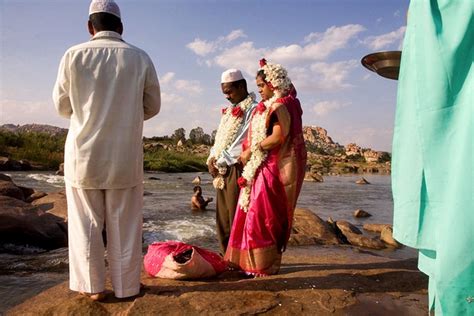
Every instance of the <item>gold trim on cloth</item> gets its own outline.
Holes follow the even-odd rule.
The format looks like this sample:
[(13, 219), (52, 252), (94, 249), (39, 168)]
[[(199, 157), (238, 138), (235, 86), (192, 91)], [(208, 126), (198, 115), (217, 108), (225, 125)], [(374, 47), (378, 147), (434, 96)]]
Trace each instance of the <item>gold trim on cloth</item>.
[(269, 275), (278, 273), (281, 263), (282, 253), (277, 249), (276, 245), (264, 248), (250, 249), (246, 249), (242, 250), (233, 248), (229, 245), (225, 259), (229, 261), (230, 266), (236, 268), (252, 273)]

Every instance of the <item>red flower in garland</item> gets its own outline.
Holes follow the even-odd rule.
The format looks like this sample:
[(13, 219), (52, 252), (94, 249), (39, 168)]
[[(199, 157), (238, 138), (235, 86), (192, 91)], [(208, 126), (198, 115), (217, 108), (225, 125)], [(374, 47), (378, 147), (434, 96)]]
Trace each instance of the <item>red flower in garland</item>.
[(243, 188), (247, 186), (247, 181), (244, 177), (240, 176), (242, 177), (239, 177), (237, 182), (240, 188)]
[(256, 110), (259, 114), (263, 113), (266, 109), (266, 107), (263, 102), (261, 102), (257, 105)]
[(259, 62), (261, 68), (265, 66), (266, 64), (266, 59), (264, 58), (262, 58)]
[(241, 117), (243, 114), (243, 112), (241, 108), (239, 107), (241, 106), (237, 106), (232, 109), (232, 115), (235, 117)]
[(226, 108), (222, 108), (221, 111), (222, 115), (226, 114), (227, 108), (225, 107)]

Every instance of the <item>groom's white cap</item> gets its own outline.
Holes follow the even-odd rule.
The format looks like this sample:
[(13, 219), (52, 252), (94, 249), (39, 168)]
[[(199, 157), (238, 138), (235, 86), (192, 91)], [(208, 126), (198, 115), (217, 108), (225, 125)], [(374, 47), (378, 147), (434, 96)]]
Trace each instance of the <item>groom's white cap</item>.
[(116, 4), (114, 0), (92, 0), (90, 4), (89, 11), (89, 15), (96, 13), (108, 13), (114, 15), (119, 18), (121, 18), (120, 8), (119, 7), (117, 3)]
[(221, 76), (221, 83), (228, 83), (238, 81), (244, 79), (244, 78), (240, 70), (236, 69), (229, 69), (225, 71), (224, 71)]

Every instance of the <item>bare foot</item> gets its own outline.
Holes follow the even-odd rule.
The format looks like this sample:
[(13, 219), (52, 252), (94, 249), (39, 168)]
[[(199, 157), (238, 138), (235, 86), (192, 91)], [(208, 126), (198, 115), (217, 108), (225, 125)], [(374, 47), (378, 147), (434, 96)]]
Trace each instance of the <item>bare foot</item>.
[(95, 293), (91, 293), (79, 292), (80, 294), (89, 298), (93, 301), (99, 301), (99, 302), (104, 300), (106, 296), (105, 292)]

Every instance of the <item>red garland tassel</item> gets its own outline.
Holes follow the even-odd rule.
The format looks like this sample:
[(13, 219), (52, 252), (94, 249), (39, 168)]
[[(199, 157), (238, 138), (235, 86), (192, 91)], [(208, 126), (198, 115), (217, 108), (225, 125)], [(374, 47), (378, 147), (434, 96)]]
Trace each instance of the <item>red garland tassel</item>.
[(247, 186), (247, 180), (243, 177), (242, 176), (238, 178), (238, 181), (237, 181), (240, 188), (243, 188)]
[(243, 114), (243, 112), (241, 108), (239, 107), (241, 106), (237, 106), (232, 109), (232, 115), (235, 117), (241, 117)]
[(263, 113), (266, 109), (266, 107), (263, 102), (261, 102), (257, 105), (256, 110), (259, 114)]

